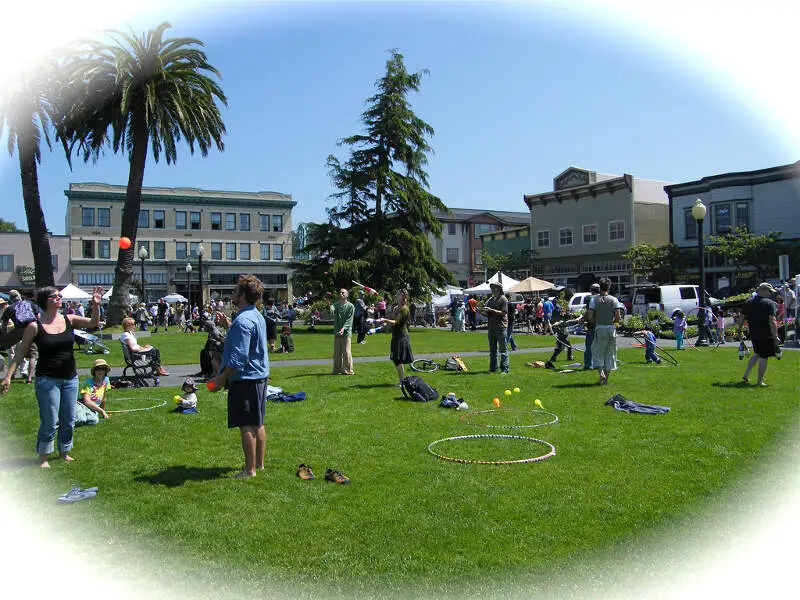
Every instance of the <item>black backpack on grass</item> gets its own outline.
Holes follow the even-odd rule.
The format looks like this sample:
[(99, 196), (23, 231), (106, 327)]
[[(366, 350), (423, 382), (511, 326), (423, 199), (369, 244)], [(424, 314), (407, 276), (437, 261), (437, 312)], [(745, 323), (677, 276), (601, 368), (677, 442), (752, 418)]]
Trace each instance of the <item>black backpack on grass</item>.
[(427, 402), (432, 400), (436, 400), (440, 397), (436, 389), (432, 387), (421, 378), (417, 376), (407, 376), (402, 380), (401, 388), (404, 396), (411, 400), (419, 402)]

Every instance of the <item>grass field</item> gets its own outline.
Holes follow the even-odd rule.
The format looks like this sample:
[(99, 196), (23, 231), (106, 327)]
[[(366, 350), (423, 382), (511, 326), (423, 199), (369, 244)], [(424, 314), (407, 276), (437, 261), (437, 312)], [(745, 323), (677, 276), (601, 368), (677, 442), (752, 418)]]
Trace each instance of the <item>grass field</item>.
[[(652, 558), (653, 548), (678, 547), (677, 538), (691, 537), (733, 506), (777, 463), (797, 457), (799, 352), (785, 352), (783, 361), (770, 360), (767, 389), (737, 387), (744, 364), (736, 359), (735, 347), (678, 353), (679, 367), (645, 365), (642, 350), (626, 348), (627, 340), (619, 339), (621, 366), (607, 387), (595, 386), (596, 372), (557, 373), (524, 365), (540, 355), (512, 353), (510, 376), (488, 375), (488, 354), (467, 358), (469, 373), (438, 372), (424, 376), (442, 394), (452, 391), (466, 400), (472, 411), (493, 410), (492, 398), (499, 396), (505, 411), (468, 416), (432, 402), (423, 405), (402, 400), (393, 366), (387, 361), (356, 364), (356, 377), (329, 376), (330, 366), (295, 367), (273, 360), (272, 383), (289, 392), (306, 391), (306, 402), (269, 404), (267, 412), (267, 460), (265, 472), (248, 482), (229, 478), (242, 467), (237, 432), (225, 429), (225, 395), (199, 391), (199, 415), (170, 414), (173, 389), (115, 390), (109, 401), (112, 409), (146, 408), (167, 399), (166, 408), (116, 414), (99, 426), (76, 429), (73, 464), (54, 461), (49, 472), (36, 469), (33, 450), (38, 418), (32, 387), (16, 384), (0, 402), (4, 439), (0, 484), (26, 496), (21, 515), (56, 515), (64, 539), (89, 539), (130, 578), (137, 572), (172, 592), (207, 598), (230, 592), (241, 598), (262, 597), (269, 592), (292, 597), (515, 597), (513, 590), (537, 590), (542, 597), (566, 597), (620, 578), (632, 569), (642, 579), (658, 583), (659, 559)], [(518, 435), (546, 440), (556, 447), (557, 455), (543, 462), (515, 465), (460, 464), (437, 459), (426, 451), (428, 444), (445, 437), (484, 433)], [(436, 450), (450, 456), (481, 460), (512, 460), (546, 453), (546, 447), (513, 438), (441, 443)], [(415, 330), (411, 339), (415, 353), (485, 350), (486, 335)], [(150, 338), (170, 363), (192, 362), (206, 336), (172, 333)], [(294, 358), (330, 357), (331, 335), (298, 331)], [(627, 415), (603, 404), (616, 392), (634, 401), (671, 407), (667, 415)], [(100, 487), (98, 498), (68, 506), (55, 506), (55, 498), (73, 485)], [(378, 336), (353, 347), (355, 356), (387, 356), (390, 336)], [(323, 481), (325, 467), (343, 470), (353, 482), (345, 487)], [(318, 480), (306, 483), (294, 475), (299, 462), (313, 465)], [(519, 335), (521, 347), (552, 346), (550, 338)], [(560, 420), (553, 425), (530, 427), (553, 419), (533, 410), (536, 397)], [(517, 386), (521, 391), (506, 398), (502, 391)]]

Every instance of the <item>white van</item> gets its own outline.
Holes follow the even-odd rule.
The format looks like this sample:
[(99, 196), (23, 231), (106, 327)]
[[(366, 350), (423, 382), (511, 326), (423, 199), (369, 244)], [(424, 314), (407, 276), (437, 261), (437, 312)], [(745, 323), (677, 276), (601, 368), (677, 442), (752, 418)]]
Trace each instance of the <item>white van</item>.
[[(686, 314), (699, 306), (699, 285), (682, 285), (667, 285), (638, 288), (633, 297), (633, 313), (644, 316), (649, 310), (658, 310), (670, 317), (675, 309), (679, 308)], [(706, 292), (706, 306), (710, 306), (719, 302), (717, 299), (710, 297)]]
[(568, 305), (568, 313), (576, 316), (582, 314), (585, 310), (592, 295), (592, 292), (576, 292), (570, 299)]

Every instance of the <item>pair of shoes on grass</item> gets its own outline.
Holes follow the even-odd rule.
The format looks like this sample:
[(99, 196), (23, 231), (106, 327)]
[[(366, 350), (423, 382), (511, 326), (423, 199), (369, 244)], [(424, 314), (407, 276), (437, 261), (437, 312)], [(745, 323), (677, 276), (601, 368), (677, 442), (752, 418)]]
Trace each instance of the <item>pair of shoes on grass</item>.
[[(346, 484), (350, 483), (350, 479), (340, 471), (327, 468), (325, 474), (325, 480), (331, 482), (342, 484)], [(315, 479), (311, 465), (300, 464), (297, 469), (297, 476), (303, 480), (309, 481)]]
[(98, 491), (97, 487), (83, 489), (79, 487), (73, 487), (70, 491), (60, 496), (57, 500), (60, 503), (72, 503), (95, 497)]

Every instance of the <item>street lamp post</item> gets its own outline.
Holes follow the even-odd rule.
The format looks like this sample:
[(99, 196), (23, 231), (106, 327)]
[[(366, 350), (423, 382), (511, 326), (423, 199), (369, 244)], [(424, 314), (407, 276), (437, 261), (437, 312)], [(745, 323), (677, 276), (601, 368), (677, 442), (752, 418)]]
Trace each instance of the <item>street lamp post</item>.
[(699, 272), (700, 281), (699, 284), (699, 293), (698, 314), (699, 318), (698, 327), (698, 338), (695, 346), (708, 346), (706, 327), (707, 320), (704, 282), (705, 278), (704, 253), (704, 243), (703, 224), (707, 210), (702, 201), (698, 197), (692, 207), (692, 214), (697, 223), (698, 250)]
[(197, 248), (197, 253), (199, 265), (199, 272), (198, 276), (199, 292), (200, 300), (199, 305), (201, 309), (204, 304), (203, 277), (203, 267), (202, 263), (204, 252), (204, 246), (200, 243)]
[(191, 286), (190, 275), (192, 271), (192, 267), (190, 263), (187, 262), (185, 269), (187, 277), (187, 291), (188, 299), (190, 306), (192, 302), (191, 293)]
[(148, 258), (148, 249), (144, 246), (140, 246), (138, 254), (141, 261), (141, 287), (142, 295), (141, 302), (147, 302), (145, 290), (145, 259)]

